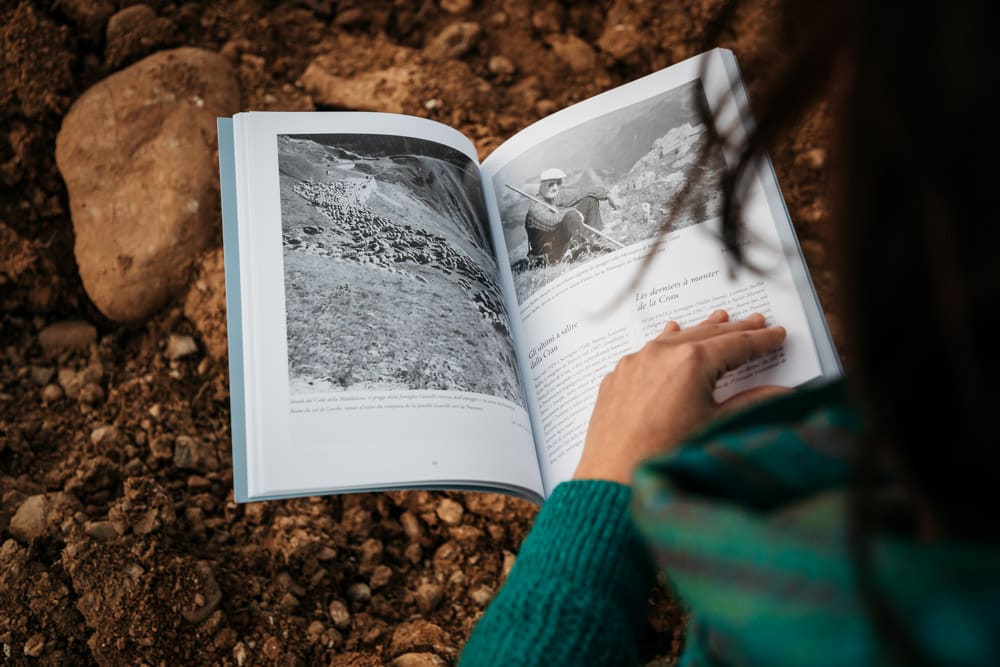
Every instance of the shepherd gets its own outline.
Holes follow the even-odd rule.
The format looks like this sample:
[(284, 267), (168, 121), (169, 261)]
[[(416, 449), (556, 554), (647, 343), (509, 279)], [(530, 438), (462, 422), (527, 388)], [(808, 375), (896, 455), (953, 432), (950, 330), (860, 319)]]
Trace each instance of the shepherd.
[(525, 224), (529, 245), (528, 258), (531, 263), (551, 264), (567, 259), (575, 259), (583, 252), (604, 252), (608, 248), (603, 244), (595, 243), (594, 235), (609, 239), (602, 231), (603, 225), (600, 213), (600, 201), (606, 200), (613, 209), (617, 209), (620, 203), (609, 190), (600, 187), (592, 188), (585, 191), (580, 188), (563, 188), (562, 184), (567, 175), (559, 168), (548, 168), (541, 173), (538, 198), (531, 197), (533, 202), (526, 216)]

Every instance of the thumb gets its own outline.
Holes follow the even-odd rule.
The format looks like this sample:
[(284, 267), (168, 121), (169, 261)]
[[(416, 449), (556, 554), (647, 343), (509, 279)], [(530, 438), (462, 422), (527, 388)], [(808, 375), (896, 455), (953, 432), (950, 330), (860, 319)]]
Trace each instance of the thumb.
[(787, 394), (792, 392), (792, 388), (774, 385), (767, 385), (745, 391), (737, 394), (718, 404), (716, 414), (719, 416), (727, 415), (749, 407), (756, 404), (781, 395)]

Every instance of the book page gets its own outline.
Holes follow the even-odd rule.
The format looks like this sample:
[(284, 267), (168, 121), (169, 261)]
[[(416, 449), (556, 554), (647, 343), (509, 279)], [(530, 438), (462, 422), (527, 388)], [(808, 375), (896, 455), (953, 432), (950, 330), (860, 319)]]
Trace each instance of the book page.
[(462, 135), (433, 121), (385, 114), (327, 113), (250, 113), (234, 119), (239, 213), (247, 388), (247, 478), (250, 495), (275, 495), (336, 490), (426, 485), (467, 487), (493, 485), (526, 495), (538, 494), (540, 483), (507, 315), (499, 287), (474, 148)]
[[(746, 256), (762, 273), (731, 267), (718, 234), (723, 194), (717, 189), (718, 175), (737, 158), (720, 149), (699, 160), (709, 134), (698, 113), (699, 98), (715, 109), (724, 104), (723, 122), (743, 132), (749, 124), (732, 54), (718, 49), (568, 108), (529, 127), (498, 148), (481, 166), (492, 218), (502, 224), (504, 279), (516, 298), (520, 315), (514, 331), (518, 343), (525, 352), (523, 374), (546, 492), (572, 475), (580, 456), (598, 385), (620, 359), (660, 333), (669, 319), (690, 327), (721, 307), (735, 320), (756, 311), (789, 330), (783, 349), (724, 375), (715, 389), (717, 401), (762, 383), (792, 386), (839, 373), (839, 367), (773, 174), (767, 169), (756, 175), (744, 204), (748, 227)], [(678, 211), (672, 210), (689, 179), (699, 174), (705, 177)], [(671, 232), (661, 238), (662, 222), (672, 216)]]

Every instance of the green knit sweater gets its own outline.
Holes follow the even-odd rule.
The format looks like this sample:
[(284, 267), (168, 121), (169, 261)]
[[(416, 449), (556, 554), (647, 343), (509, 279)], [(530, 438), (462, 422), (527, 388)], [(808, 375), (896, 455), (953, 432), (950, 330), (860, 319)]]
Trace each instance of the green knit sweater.
[[(714, 425), (672, 454), (645, 463), (637, 472), (632, 488), (610, 482), (576, 481), (559, 484), (543, 506), (506, 582), (474, 630), (464, 650), (460, 665), (636, 665), (655, 561), (691, 612), (682, 666), (735, 665), (802, 666), (887, 664), (884, 644), (858, 594), (848, 536), (845, 489), (849, 479), (848, 448), (861, 426), (841, 383), (785, 396)], [(913, 646), (932, 664), (971, 665), (1000, 664), (1000, 549), (952, 542), (926, 543), (893, 533), (873, 539), (873, 568), (879, 593), (893, 605)]]

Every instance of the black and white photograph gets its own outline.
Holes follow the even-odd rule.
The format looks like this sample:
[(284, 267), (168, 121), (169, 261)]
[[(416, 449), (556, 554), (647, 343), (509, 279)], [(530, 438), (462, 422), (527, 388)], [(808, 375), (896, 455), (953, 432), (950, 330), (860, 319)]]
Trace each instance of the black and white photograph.
[[(519, 304), (549, 282), (588, 261), (658, 235), (662, 225), (672, 215), (672, 231), (713, 219), (721, 213), (722, 195), (715, 186), (725, 163), (721, 152), (713, 150), (706, 162), (699, 163), (699, 156), (709, 136), (698, 112), (698, 96), (705, 100), (701, 81), (694, 81), (651, 98), (581, 123), (538, 143), (505, 165), (492, 177)], [(681, 210), (671, 211), (678, 195), (692, 177), (698, 179)]]
[(280, 184), (290, 395), (351, 390), (447, 390), (487, 394), (523, 405), (507, 315), (496, 280), (496, 266), (486, 225), (487, 218), (476, 164), (461, 152), (435, 142), (408, 137), (366, 134), (278, 135), (278, 164)]

